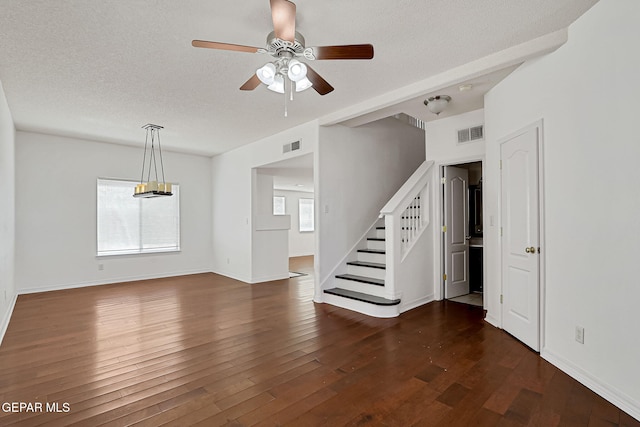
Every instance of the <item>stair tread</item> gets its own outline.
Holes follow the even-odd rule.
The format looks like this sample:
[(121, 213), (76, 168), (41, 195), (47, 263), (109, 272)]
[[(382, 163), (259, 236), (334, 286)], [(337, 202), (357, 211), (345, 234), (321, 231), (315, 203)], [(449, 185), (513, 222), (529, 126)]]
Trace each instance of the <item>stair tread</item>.
[(358, 249), (357, 253), (358, 252), (370, 253), (379, 254), (386, 254), (386, 252), (385, 250), (367, 249)]
[(347, 265), (359, 266), (363, 267), (367, 267), (381, 269), (386, 269), (386, 265), (381, 263), (368, 262), (364, 261), (349, 261), (351, 262), (347, 262)]
[(350, 274), (341, 274), (335, 276), (336, 278), (370, 284), (378, 286), (384, 286), (385, 283), (383, 279), (379, 279), (368, 277)]
[(369, 303), (376, 305), (385, 306), (398, 305), (401, 301), (400, 299), (392, 300), (387, 299), (382, 297), (371, 295), (364, 293), (353, 291), (348, 290), (340, 288), (334, 288), (330, 289), (325, 289), (324, 292), (330, 294)]

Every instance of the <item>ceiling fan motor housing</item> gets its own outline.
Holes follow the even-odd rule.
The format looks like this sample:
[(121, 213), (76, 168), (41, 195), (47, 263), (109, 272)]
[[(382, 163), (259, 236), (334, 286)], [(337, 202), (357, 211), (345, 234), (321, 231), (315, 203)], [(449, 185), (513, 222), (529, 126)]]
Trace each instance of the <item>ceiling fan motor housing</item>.
[(267, 52), (275, 57), (287, 56), (290, 58), (294, 56), (300, 56), (304, 55), (305, 47), (305, 39), (299, 32), (295, 31), (295, 36), (294, 43), (280, 39), (275, 36), (275, 31), (271, 31), (267, 37)]

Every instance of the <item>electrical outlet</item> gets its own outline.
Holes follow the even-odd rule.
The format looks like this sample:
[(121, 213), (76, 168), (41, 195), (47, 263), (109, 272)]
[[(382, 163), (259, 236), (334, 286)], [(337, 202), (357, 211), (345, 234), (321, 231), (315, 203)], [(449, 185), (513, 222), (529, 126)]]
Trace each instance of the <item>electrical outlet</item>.
[(584, 328), (580, 326), (576, 326), (575, 331), (575, 339), (578, 343), (583, 344), (584, 344)]
[(104, 269), (104, 264), (100, 263), (102, 264), (98, 264), (98, 269), (99, 271), (103, 271)]

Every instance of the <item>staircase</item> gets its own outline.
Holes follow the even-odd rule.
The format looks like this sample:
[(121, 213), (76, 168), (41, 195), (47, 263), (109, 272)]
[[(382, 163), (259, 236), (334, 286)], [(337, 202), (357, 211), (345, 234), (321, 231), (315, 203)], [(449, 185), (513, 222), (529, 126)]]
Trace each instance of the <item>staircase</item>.
[[(379, 312), (389, 312), (390, 316), (379, 316), (383, 317), (398, 316), (397, 307), (400, 303), (401, 299), (387, 299), (385, 291), (386, 261), (386, 251), (385, 228), (383, 221), (379, 221), (363, 242), (365, 247), (356, 250), (356, 260), (346, 261), (347, 273), (335, 275), (334, 288), (324, 290), (325, 294), (331, 295), (330, 299), (343, 298), (354, 300), (364, 304), (370, 304), (378, 307), (371, 307), (367, 310), (373, 310)], [(338, 303), (334, 305), (343, 306)]]
[[(380, 212), (380, 218), (345, 257), (340, 266), (336, 267), (327, 287), (323, 290), (324, 302), (377, 317), (397, 317), (401, 312), (423, 304), (433, 299), (433, 291), (423, 291), (425, 283), (433, 278), (431, 271), (424, 271), (424, 252), (417, 254), (413, 251), (415, 245), (420, 243), (420, 252), (428, 248), (421, 236), (430, 222), (430, 177), (429, 170), (434, 162), (424, 162)], [(401, 304), (401, 298), (405, 290), (409, 296), (409, 301)]]

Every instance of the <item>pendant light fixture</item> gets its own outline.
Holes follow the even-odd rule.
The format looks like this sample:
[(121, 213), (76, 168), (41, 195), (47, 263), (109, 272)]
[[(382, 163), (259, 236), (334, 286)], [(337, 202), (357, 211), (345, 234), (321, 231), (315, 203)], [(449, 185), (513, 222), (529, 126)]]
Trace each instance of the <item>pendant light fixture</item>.
[[(133, 196), (136, 197), (148, 198), (166, 196), (172, 196), (172, 184), (165, 181), (163, 164), (159, 132), (163, 127), (155, 124), (146, 124), (141, 128), (146, 129), (145, 145), (140, 183), (136, 185)], [(160, 181), (158, 174), (157, 160), (158, 156), (160, 161), (161, 179)], [(151, 175), (152, 166), (154, 171), (154, 180)], [(145, 170), (146, 172), (146, 183), (145, 180)]]

